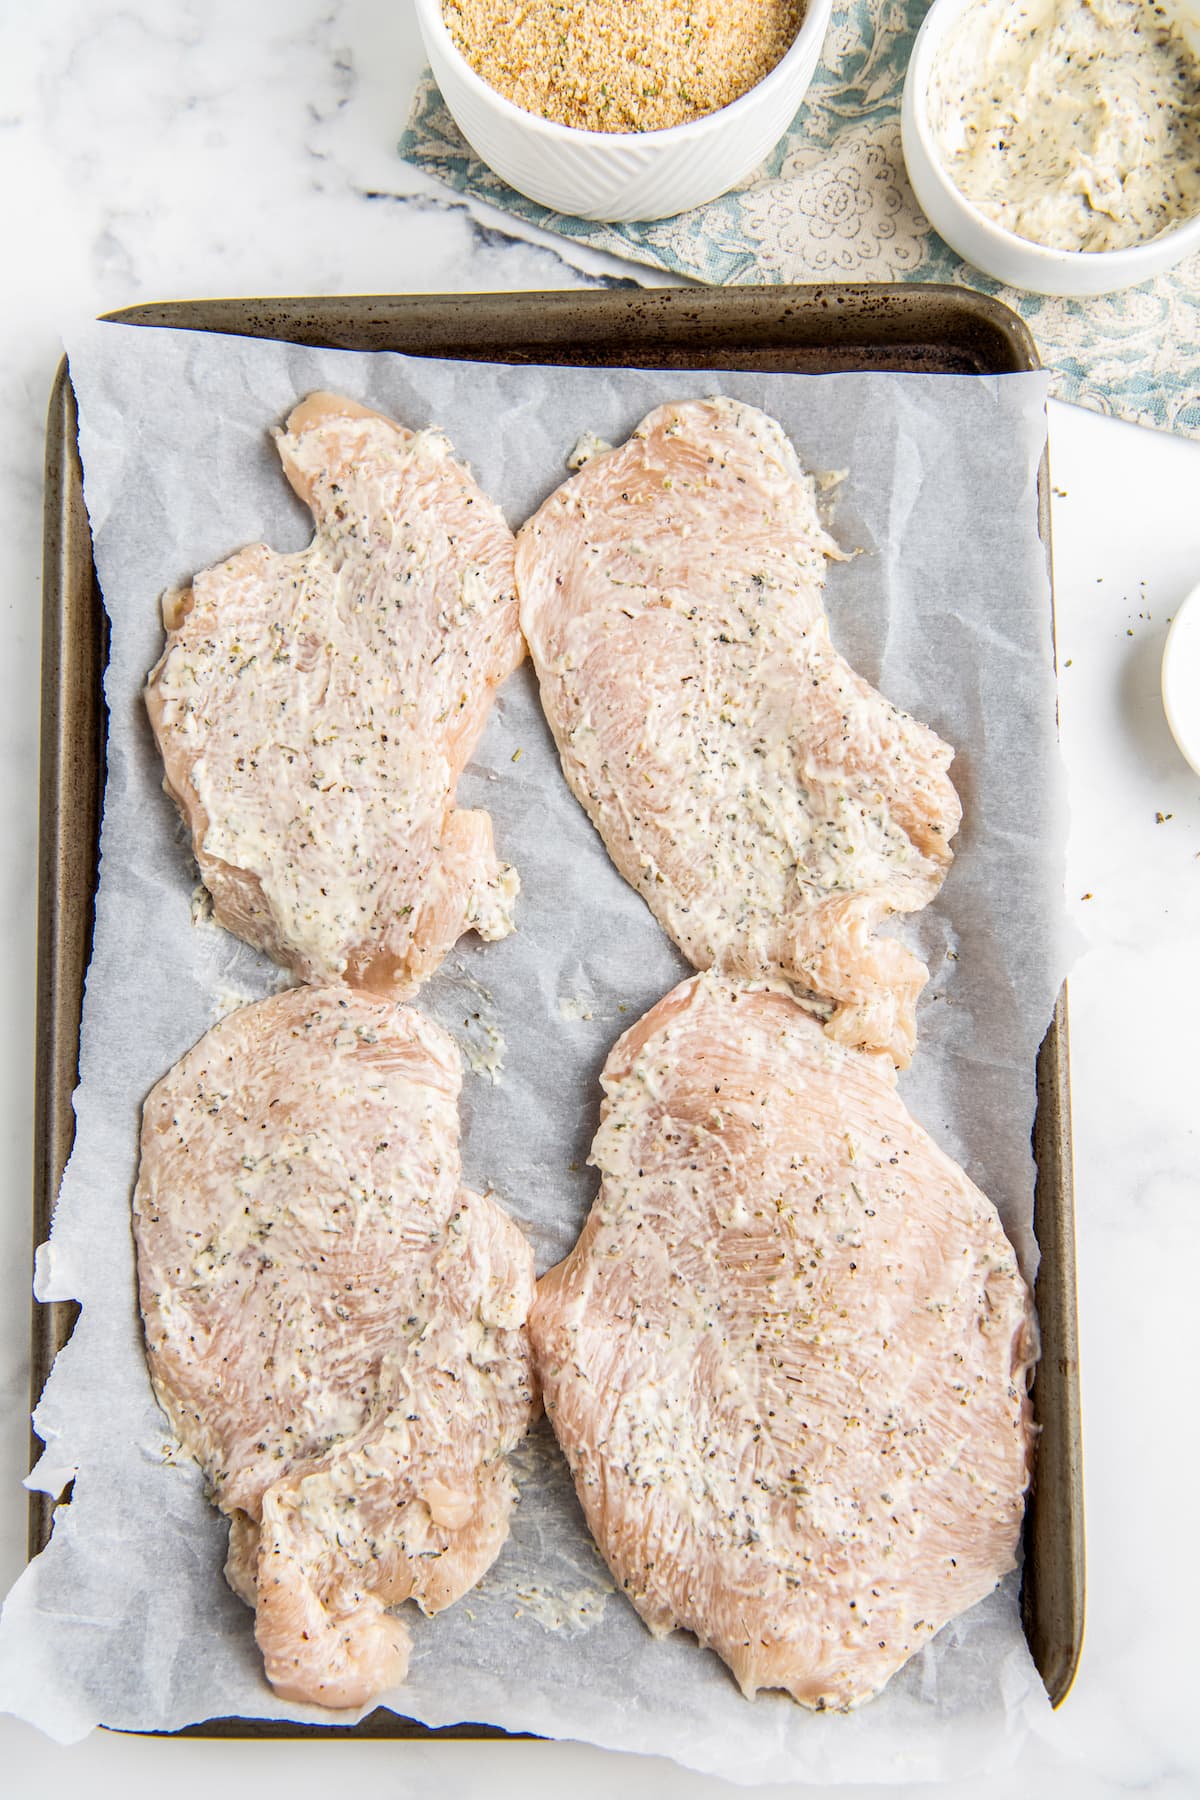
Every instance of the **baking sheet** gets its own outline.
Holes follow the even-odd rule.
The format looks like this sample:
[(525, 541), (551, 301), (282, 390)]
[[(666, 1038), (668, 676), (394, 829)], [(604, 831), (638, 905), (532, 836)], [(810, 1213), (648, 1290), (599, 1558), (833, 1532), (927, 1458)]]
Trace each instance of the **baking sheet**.
[[(6, 1657), (32, 1587), (89, 1593), (97, 1577), (68, 1564), (94, 1555), (95, 1529), (137, 1542), (142, 1591), (170, 1519), (194, 1565), (194, 1610), (168, 1625), (184, 1653), (141, 1694), (141, 1632), (97, 1653), (112, 1596), (82, 1607), (0, 1671), (28, 1670), (27, 1706), (51, 1675), (59, 1728), (78, 1729), (97, 1706), (96, 1665), (133, 1684), (108, 1722), (164, 1727), (205, 1711), (286, 1713), (261, 1685), (245, 1612), (219, 1587), (220, 1527), (206, 1511), (192, 1470), (161, 1470), (162, 1423), (148, 1398), (132, 1303), (127, 1213), (138, 1104), (146, 1088), (231, 998), (265, 991), (276, 975), (217, 931), (189, 924), (187, 860), (159, 782), (136, 691), (159, 646), (156, 593), (256, 535), (293, 549), (308, 535), (263, 431), (308, 387), (332, 384), (416, 424), (436, 417), (517, 523), (561, 476), (563, 456), (583, 427), (617, 439), (658, 399), (721, 387), (776, 411), (813, 467), (850, 467), (833, 520), (842, 545), (864, 552), (830, 580), (834, 636), (860, 667), (961, 747), (955, 770), (969, 813), (958, 865), (918, 934), (937, 971), (923, 1007), (924, 1048), (906, 1086), (913, 1107), (997, 1199), (1030, 1266), (1028, 1130), (1034, 1058), (1061, 970), (1052, 931), (1058, 872), (1037, 847), (1058, 841), (1048, 602), (1032, 489), (1044, 438), (1041, 379), (806, 378), (472, 369), (100, 327), (72, 347), (98, 561), (114, 620), (113, 720), (103, 882), (78, 1140), (42, 1292), (82, 1294), (86, 1314), (38, 1417), (58, 1468), (85, 1467), (43, 1570), (23, 1578), (0, 1639)], [(430, 1720), (467, 1716), (657, 1750), (746, 1779), (951, 1773), (993, 1758), (1036, 1696), (1010, 1593), (976, 1612), (957, 1656), (927, 1655), (854, 1720), (815, 1720), (776, 1696), (746, 1706), (717, 1664), (683, 1638), (656, 1647), (604, 1582), (554, 1458), (536, 1457), (511, 1547), (484, 1590), (420, 1632), (413, 1680), (396, 1702)], [(481, 1067), (503, 1055), (500, 1081), (470, 1080), (464, 1106), (467, 1176), (494, 1182), (512, 1210), (534, 1225), (542, 1266), (572, 1241), (591, 1191), (582, 1160), (595, 1121), (595, 1071), (616, 1034), (669, 986), (683, 967), (635, 896), (619, 881), (559, 779), (529, 681), (511, 683), (462, 797), (491, 808), (500, 844), (526, 878), (518, 939), (463, 950), (430, 1002)], [(118, 1366), (137, 1385), (123, 1422), (140, 1451), (135, 1512), (148, 1535), (115, 1519), (121, 1479), (92, 1396), (70, 1401), (71, 1380), (100, 1378), (95, 1342), (105, 1304)], [(119, 1253), (79, 1255), (69, 1220), (86, 1212)], [(213, 1620), (231, 1634), (228, 1666), (213, 1667)], [(549, 1537), (570, 1518), (576, 1539), (547, 1560)], [(667, 1720), (646, 1711), (646, 1693), (683, 1708)], [(519, 1694), (504, 1693), (505, 1667), (525, 1671)], [(983, 1669), (982, 1689), (963, 1692), (957, 1677)], [(66, 1663), (74, 1692), (61, 1704)]]

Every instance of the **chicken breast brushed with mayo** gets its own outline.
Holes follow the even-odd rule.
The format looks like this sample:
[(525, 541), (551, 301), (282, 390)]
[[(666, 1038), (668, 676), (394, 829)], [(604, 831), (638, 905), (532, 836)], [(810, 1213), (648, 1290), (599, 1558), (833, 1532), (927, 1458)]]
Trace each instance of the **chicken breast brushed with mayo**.
[(516, 564), (522, 622), (566, 776), (618, 867), (693, 964), (747, 980), (779, 975), (822, 1013), (830, 1036), (851, 1047), (884, 1048), (903, 1066), (915, 1047), (915, 1001), (928, 975), (918, 958), (876, 929), (890, 914), (917, 911), (935, 896), (948, 869), (961, 807), (946, 772), (953, 753), (932, 731), (895, 708), (853, 670), (830, 642), (822, 598), (826, 558), (839, 554), (817, 515), (813, 485), (778, 423), (752, 407), (722, 398), (662, 405), (616, 450), (596, 455), (556, 491), (518, 534)]
[(134, 1213), (140, 1299), (151, 1375), (160, 1402), (231, 1526), (227, 1579), (256, 1612), (255, 1632), (269, 1681), (284, 1698), (356, 1708), (405, 1677), (409, 1631), (390, 1608), (411, 1597), (430, 1615), (462, 1596), (490, 1566), (505, 1541), (515, 1490), (505, 1457), (525, 1432), (537, 1406), (525, 1320), (533, 1295), (533, 1254), (521, 1232), (496, 1203), (461, 1186), (458, 1150), (459, 1053), (449, 1036), (411, 1009), (343, 988), (298, 988), (237, 1010), (208, 1032), (155, 1087), (145, 1105)]
[(951, 1618), (986, 1595), (1015, 1563), (1034, 1435), (1027, 1384), (1037, 1345), (1030, 1298), (994, 1207), (905, 1111), (889, 1060), (840, 1047), (785, 992), (737, 986), (710, 972), (681, 984), (618, 1041), (603, 1071), (603, 1115), (592, 1153), (602, 1184), (575, 1250), (541, 1279), (529, 1323), (548, 1417), (566, 1455), (588, 1523), (620, 1587), (656, 1636), (683, 1627), (725, 1659), (745, 1693), (780, 1687), (815, 1709), (850, 1707), (872, 1695)]
[(514, 588), (512, 533), (438, 431), (411, 432), (348, 400), (317, 393), (297, 407), (276, 439), (286, 477), (314, 514), (315, 534), (307, 550), (289, 556), (255, 544), (201, 575), (164, 605), (168, 645), (148, 681), (147, 704), (165, 767), (165, 784), (185, 818), (216, 920), (310, 982), (341, 981), (399, 998), (428, 978), (463, 931), (497, 939), (510, 931), (518, 877), (495, 854), (489, 815), (455, 808), (455, 785), (485, 725), (494, 689), (523, 659)]

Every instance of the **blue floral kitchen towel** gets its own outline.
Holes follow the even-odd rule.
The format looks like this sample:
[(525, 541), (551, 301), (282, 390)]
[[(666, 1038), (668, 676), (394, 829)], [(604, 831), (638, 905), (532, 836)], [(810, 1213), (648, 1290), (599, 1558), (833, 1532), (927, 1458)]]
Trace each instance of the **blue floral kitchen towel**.
[(929, 0), (837, 0), (817, 75), (788, 133), (755, 175), (737, 189), (703, 207), (664, 221), (615, 225), (592, 223), (551, 212), (516, 193), (475, 156), (456, 128), (430, 75), (420, 82), (400, 148), (402, 155), (460, 191), (491, 202), (529, 221), (605, 251), (711, 284), (913, 280), (956, 283), (998, 296), (1024, 317), (1034, 334), (1057, 397), (1130, 420), (1200, 439), (1200, 255), (1134, 290), (1085, 301), (1037, 297), (1008, 289), (969, 268), (937, 237), (918, 207), (905, 173), (900, 140), (900, 98), (909, 52)]

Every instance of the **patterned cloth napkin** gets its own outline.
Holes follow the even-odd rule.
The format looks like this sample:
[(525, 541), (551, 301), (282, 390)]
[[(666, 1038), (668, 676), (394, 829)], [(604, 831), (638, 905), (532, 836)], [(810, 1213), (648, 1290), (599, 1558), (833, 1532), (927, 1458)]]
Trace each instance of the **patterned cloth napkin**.
[(958, 283), (999, 297), (1028, 321), (1058, 397), (1129, 420), (1200, 439), (1200, 254), (1139, 288), (1087, 301), (1046, 298), (1009, 290), (965, 265), (932, 230), (909, 187), (901, 150), (899, 114), (904, 69), (928, 0), (837, 0), (817, 74), (788, 133), (755, 175), (737, 189), (705, 206), (664, 221), (614, 225), (561, 216), (517, 194), (476, 157), (458, 131), (430, 75), (419, 84), (399, 153), (464, 193), (489, 201), (528, 221), (611, 253), (712, 284), (914, 280)]

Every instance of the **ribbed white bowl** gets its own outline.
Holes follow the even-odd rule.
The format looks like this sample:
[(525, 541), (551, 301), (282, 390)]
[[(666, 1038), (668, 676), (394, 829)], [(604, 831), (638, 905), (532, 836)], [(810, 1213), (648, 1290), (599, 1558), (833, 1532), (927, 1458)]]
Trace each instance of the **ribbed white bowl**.
[[(1151, 240), (1122, 249), (1092, 252), (1052, 249), (1016, 235), (983, 216), (961, 192), (942, 165), (928, 113), (928, 93), (932, 70), (949, 31), (977, 0), (934, 0), (917, 35), (906, 74), (901, 115), (903, 156), (916, 198), (936, 231), (957, 254), (985, 274), (1012, 287), (1039, 294), (1083, 297), (1110, 293), (1146, 281), (1200, 249), (1200, 216), (1189, 219)], [(1194, 49), (1200, 41), (1200, 0), (1165, 0), (1168, 13), (1179, 21)]]
[(430, 65), (451, 114), (476, 153), (516, 190), (555, 211), (595, 221), (655, 220), (698, 206), (735, 186), (756, 168), (786, 131), (816, 70), (833, 0), (810, 0), (799, 34), (780, 62), (749, 92), (726, 107), (688, 124), (644, 133), (610, 133), (579, 130), (521, 110), (485, 83), (459, 53), (444, 23), (441, 0), (416, 0), (416, 12)]

